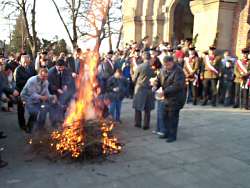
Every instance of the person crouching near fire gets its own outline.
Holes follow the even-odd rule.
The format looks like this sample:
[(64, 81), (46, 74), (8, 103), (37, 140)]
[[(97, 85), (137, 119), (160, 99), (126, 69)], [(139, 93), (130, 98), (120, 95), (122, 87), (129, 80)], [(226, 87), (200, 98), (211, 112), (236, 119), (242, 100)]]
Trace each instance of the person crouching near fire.
[(185, 90), (185, 76), (183, 71), (181, 67), (174, 63), (174, 60), (172, 56), (165, 56), (163, 59), (163, 67), (160, 72), (158, 76), (154, 86), (153, 89), (155, 91), (162, 87), (162, 92), (158, 94), (159, 96), (164, 98), (165, 109), (164, 114), (165, 122), (164, 120), (165, 126), (167, 131), (166, 131), (164, 136), (167, 140), (165, 141), (169, 142), (173, 142), (176, 141), (177, 137), (178, 124), (179, 120), (179, 113), (180, 111), (183, 107), (185, 103), (185, 97), (186, 99)]
[(29, 115), (28, 123), (27, 124), (28, 132), (31, 133), (33, 128), (33, 127), (38, 130), (44, 130), (44, 127), (48, 110), (51, 103), (56, 103), (57, 99), (56, 95), (51, 95), (48, 88), (49, 84), (48, 79), (48, 71), (46, 68), (43, 68), (39, 69), (38, 75), (32, 77), (28, 80), (21, 93), (21, 99), (24, 101), (26, 109)]
[(119, 123), (121, 123), (120, 114), (121, 114), (122, 100), (125, 98), (127, 91), (126, 91), (128, 87), (128, 83), (125, 77), (123, 77), (121, 69), (117, 69), (112, 77), (108, 80), (107, 85), (108, 96), (111, 102), (110, 106), (109, 111), (111, 115), (113, 120)]

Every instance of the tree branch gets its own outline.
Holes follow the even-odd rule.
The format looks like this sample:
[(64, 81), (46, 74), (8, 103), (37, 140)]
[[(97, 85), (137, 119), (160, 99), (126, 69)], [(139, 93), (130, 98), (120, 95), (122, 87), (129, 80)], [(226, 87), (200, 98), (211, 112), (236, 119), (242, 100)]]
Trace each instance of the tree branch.
[(71, 42), (73, 43), (73, 39), (71, 35), (69, 30), (68, 29), (66, 24), (62, 16), (57, 4), (56, 4), (55, 0), (51, 0), (53, 3), (56, 9), (61, 21), (63, 24), (66, 31)]

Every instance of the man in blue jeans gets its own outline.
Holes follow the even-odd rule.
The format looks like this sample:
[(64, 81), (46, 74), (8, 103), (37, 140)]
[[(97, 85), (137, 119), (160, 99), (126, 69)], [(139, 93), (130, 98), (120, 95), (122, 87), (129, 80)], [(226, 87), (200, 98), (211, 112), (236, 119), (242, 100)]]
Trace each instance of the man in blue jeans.
[(152, 90), (156, 90), (162, 87), (162, 89), (159, 93), (159, 97), (165, 98), (164, 99), (164, 117), (163, 115), (165, 125), (167, 132), (160, 138), (165, 138), (168, 143), (170, 143), (176, 141), (177, 137), (177, 133), (179, 121), (179, 114), (185, 103), (185, 76), (183, 71), (181, 67), (174, 63), (174, 60), (172, 56), (167, 56), (163, 58), (163, 68), (162, 68), (160, 73), (157, 77), (157, 82)]
[(157, 90), (155, 96), (157, 103), (157, 123), (156, 130), (153, 131), (153, 134), (158, 134), (156, 135), (162, 136), (166, 134), (167, 134), (165, 123), (167, 122), (164, 122), (164, 114), (165, 106), (164, 101), (163, 99), (165, 98), (160, 98), (158, 94), (159, 91), (163, 89), (161, 88)]

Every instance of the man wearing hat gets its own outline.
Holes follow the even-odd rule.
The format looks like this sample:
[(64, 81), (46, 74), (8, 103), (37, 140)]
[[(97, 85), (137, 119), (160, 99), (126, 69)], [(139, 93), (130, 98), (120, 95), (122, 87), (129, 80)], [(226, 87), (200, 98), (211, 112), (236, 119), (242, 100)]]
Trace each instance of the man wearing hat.
[(160, 69), (162, 65), (160, 60), (158, 56), (159, 56), (160, 52), (156, 49), (158, 48), (152, 48), (150, 49), (150, 53), (152, 60), (152, 67), (154, 71), (156, 71)]
[(204, 56), (201, 70), (201, 79), (203, 80), (204, 92), (204, 101), (202, 105), (206, 105), (208, 101), (210, 92), (211, 91), (212, 106), (216, 106), (217, 90), (217, 86), (219, 75), (220, 62), (221, 62), (220, 58), (217, 56), (215, 54), (216, 47), (214, 46), (210, 46), (209, 48), (208, 55), (206, 55)]
[(185, 101), (186, 96), (185, 93), (185, 76), (183, 71), (181, 67), (174, 63), (174, 60), (172, 56), (165, 56), (163, 59), (163, 67), (160, 72), (161, 73), (157, 76), (157, 80), (153, 88), (154, 91), (158, 90), (161, 86), (162, 88), (162, 93), (160, 94), (163, 98), (165, 106), (164, 117), (164, 121), (166, 129), (164, 130), (168, 131), (162, 136), (159, 137), (162, 138), (166, 138), (168, 142), (172, 142), (176, 141), (177, 137), (178, 124), (179, 120), (179, 113), (182, 108), (183, 108)]
[(235, 66), (234, 70), (235, 78), (234, 80), (235, 84), (235, 93), (234, 108), (238, 108), (241, 105), (245, 107), (245, 109), (249, 109), (249, 99), (248, 101), (249, 95), (250, 77), (250, 62), (248, 58), (249, 50), (250, 49), (245, 48), (243, 49), (242, 50), (242, 58), (237, 60)]
[[(199, 62), (198, 58), (195, 54), (195, 47), (192, 45), (190, 45), (189, 48), (189, 56), (184, 58), (184, 63), (183, 70), (185, 74), (188, 94), (189, 94), (188, 98), (192, 97), (193, 106), (197, 104), (198, 91), (199, 77)], [(190, 91), (192, 92), (189, 92)]]
[(143, 61), (141, 55), (141, 50), (138, 48), (137, 47), (131, 56), (129, 60), (130, 61), (130, 65), (131, 69), (130, 70), (130, 74), (133, 76), (138, 66), (139, 65), (143, 63)]
[[(150, 83), (150, 78), (154, 77), (154, 72), (151, 66), (151, 58), (149, 53), (144, 51), (143, 56), (143, 63), (139, 65), (136, 69), (134, 74), (132, 75), (132, 79), (135, 85), (133, 103), (133, 107), (135, 110), (135, 127), (141, 128), (141, 127), (145, 130), (149, 129), (150, 127), (150, 114), (152, 109), (153, 111), (154, 107), (154, 97), (152, 91), (152, 89)], [(142, 113), (144, 110), (144, 123), (142, 127)]]
[(228, 59), (225, 63), (225, 64), (223, 67), (222, 65), (220, 79), (221, 87), (220, 96), (221, 100), (220, 102), (225, 106), (229, 106), (231, 102), (232, 98), (232, 92), (234, 76), (234, 65), (232, 60), (230, 59)]

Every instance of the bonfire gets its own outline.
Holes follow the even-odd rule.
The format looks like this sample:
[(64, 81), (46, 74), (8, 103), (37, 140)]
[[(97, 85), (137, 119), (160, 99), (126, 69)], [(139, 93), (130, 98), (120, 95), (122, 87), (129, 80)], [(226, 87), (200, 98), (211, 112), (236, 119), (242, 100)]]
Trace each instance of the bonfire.
[[(69, 156), (73, 158), (88, 157), (113, 154), (121, 152), (121, 146), (118, 142), (117, 138), (112, 133), (115, 124), (111, 121), (103, 119), (97, 114), (101, 114), (96, 107), (94, 102), (97, 98), (99, 89), (96, 89), (97, 85), (96, 72), (99, 59), (99, 52), (95, 49), (87, 52), (81, 56), (82, 61), (79, 75), (76, 80), (76, 85), (77, 91), (75, 99), (71, 103), (67, 111), (65, 119), (60, 129), (52, 132), (49, 139), (50, 151), (55, 151), (60, 156)], [(98, 12), (99, 11), (94, 12), (95, 15), (90, 16), (90, 19), (94, 19), (93, 23), (98, 23), (97, 16), (101, 21), (105, 15), (107, 10), (105, 8)], [(98, 4), (93, 0), (93, 6)], [(104, 3), (111, 3), (107, 0), (107, 2), (103, 1)], [(103, 7), (107, 7), (106, 5), (102, 5)], [(98, 41), (94, 37), (93, 40)], [(96, 46), (99, 45), (97, 41)]]

